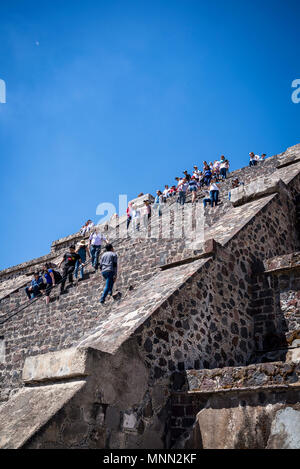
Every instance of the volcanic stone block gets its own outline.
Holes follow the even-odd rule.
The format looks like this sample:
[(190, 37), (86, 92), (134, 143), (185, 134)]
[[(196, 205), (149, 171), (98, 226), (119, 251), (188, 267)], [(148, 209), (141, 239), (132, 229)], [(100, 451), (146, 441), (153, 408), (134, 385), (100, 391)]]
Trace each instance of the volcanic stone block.
[(87, 351), (72, 348), (56, 352), (29, 357), (26, 358), (23, 370), (22, 378), (25, 383), (59, 379), (76, 377), (79, 376), (86, 376), (88, 373), (88, 368)]
[(6, 449), (17, 449), (24, 445), (30, 438), (34, 434), (47, 422), (85, 385), (85, 381), (78, 381), (70, 383), (56, 384), (48, 386), (24, 388), (17, 394), (1, 407), (0, 426), (0, 448)]
[(236, 188), (231, 190), (231, 201), (234, 206), (242, 205), (252, 200), (254, 200), (263, 196), (272, 194), (280, 191), (286, 189), (286, 186), (282, 180), (275, 176), (271, 177), (258, 179), (244, 186), (240, 186)]

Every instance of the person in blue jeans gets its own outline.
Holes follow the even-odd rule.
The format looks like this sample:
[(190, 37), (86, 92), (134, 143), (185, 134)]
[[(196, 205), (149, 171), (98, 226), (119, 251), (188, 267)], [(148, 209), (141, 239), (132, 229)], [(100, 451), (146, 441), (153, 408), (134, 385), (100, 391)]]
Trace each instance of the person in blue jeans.
[(114, 251), (113, 247), (110, 243), (105, 246), (106, 252), (102, 256), (100, 262), (100, 268), (102, 275), (106, 282), (100, 301), (101, 304), (104, 304), (107, 295), (112, 295), (113, 286), (115, 281), (117, 277), (117, 261), (118, 263), (117, 255)]
[(89, 242), (89, 247), (90, 255), (92, 260), (92, 264), (96, 272), (98, 269), (99, 256), (101, 251), (101, 247), (104, 241), (106, 241), (106, 237), (99, 231), (99, 233), (96, 228), (93, 233), (90, 235)]
[(211, 198), (209, 196), (209, 191), (207, 190), (204, 191), (205, 197), (204, 195), (203, 202), (204, 207), (205, 209), (208, 203), (211, 207)]
[(216, 178), (212, 179), (209, 189), (211, 202), (211, 207), (217, 206), (218, 203), (219, 189), (216, 182)]
[[(89, 251), (84, 240), (81, 240), (79, 244), (79, 246), (76, 252), (80, 257), (82, 262), (81, 264), (80, 275), (81, 280), (83, 279), (84, 273), (84, 263), (86, 262), (87, 256), (90, 257)], [(77, 259), (75, 266), (74, 276), (77, 280), (79, 267), (79, 262)]]
[(30, 286), (25, 287), (25, 292), (29, 300), (30, 300), (34, 298), (41, 294), (41, 290), (43, 290), (45, 286), (43, 280), (43, 279), (39, 274), (38, 272), (34, 272), (34, 277), (31, 282)]
[(187, 182), (186, 178), (183, 178), (179, 184), (178, 187), (178, 197), (177, 201), (180, 205), (184, 205), (185, 203), (186, 197), (186, 193), (189, 186), (188, 182)]
[(158, 210), (158, 216), (161, 216), (162, 214), (161, 206), (162, 202), (162, 192), (159, 190), (157, 190), (156, 193), (157, 194), (154, 201), (153, 208), (153, 209)]

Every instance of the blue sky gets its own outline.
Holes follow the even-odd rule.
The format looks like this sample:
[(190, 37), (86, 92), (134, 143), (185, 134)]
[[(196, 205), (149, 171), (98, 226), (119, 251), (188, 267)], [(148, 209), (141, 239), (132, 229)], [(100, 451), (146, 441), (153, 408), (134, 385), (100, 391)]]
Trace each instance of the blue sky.
[(143, 191), (152, 193), (195, 164), (201, 165), (203, 160), (214, 160), (224, 153), (230, 160), (232, 169), (247, 165), (249, 152), (276, 154), (299, 142), (300, 105), (292, 102), (292, 80), (300, 78), (299, 25), (300, 5), (298, 1), (264, 1), (126, 0), (46, 0), (42, 1), (0, 0), (0, 79), (5, 80), (7, 89), (6, 104), (0, 104), (1, 182), (2, 217), (0, 269), (49, 253), (52, 241), (77, 231), (88, 217), (97, 222), (96, 207), (101, 202), (117, 203), (119, 194), (127, 194), (129, 201)]

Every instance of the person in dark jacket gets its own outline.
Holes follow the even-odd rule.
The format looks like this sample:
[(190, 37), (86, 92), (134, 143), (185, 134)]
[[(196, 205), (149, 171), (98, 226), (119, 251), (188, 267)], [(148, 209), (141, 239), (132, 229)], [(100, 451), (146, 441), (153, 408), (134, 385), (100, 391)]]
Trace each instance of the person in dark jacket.
[(103, 277), (106, 281), (105, 287), (101, 296), (100, 301), (101, 304), (104, 304), (107, 294), (112, 295), (112, 291), (114, 283), (117, 277), (117, 255), (114, 251), (113, 247), (110, 243), (105, 246), (106, 252), (102, 256), (100, 262), (100, 269)]
[(76, 262), (78, 260), (79, 264), (83, 264), (81, 259), (79, 255), (75, 251), (75, 246), (73, 245), (69, 247), (69, 251), (65, 254), (64, 255), (59, 267), (61, 267), (62, 263), (64, 263), (64, 265), (61, 284), (61, 288), (60, 293), (64, 293), (64, 289), (67, 277), (68, 275), (69, 279), (69, 283), (73, 286), (73, 275), (72, 275), (74, 271)]

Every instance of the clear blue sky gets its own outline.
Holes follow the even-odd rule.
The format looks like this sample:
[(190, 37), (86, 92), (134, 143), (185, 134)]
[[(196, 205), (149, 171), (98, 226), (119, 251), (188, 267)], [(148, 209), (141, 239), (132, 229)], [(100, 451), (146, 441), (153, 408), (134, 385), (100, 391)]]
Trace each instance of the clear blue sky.
[(1, 180), (2, 219), (0, 269), (49, 253), (51, 241), (77, 231), (88, 217), (97, 222), (96, 207), (101, 201), (117, 204), (119, 192), (133, 198), (140, 192), (153, 192), (195, 164), (201, 164), (204, 159), (211, 161), (224, 154), (230, 159), (232, 169), (247, 165), (249, 152), (276, 154), (299, 142), (300, 104), (291, 103), (292, 81), (300, 77), (299, 21), (300, 13), (299, 1), (163, 0), (9, 0), (0, 2), (1, 42), (0, 78), (6, 81), (8, 102), (0, 105)]

